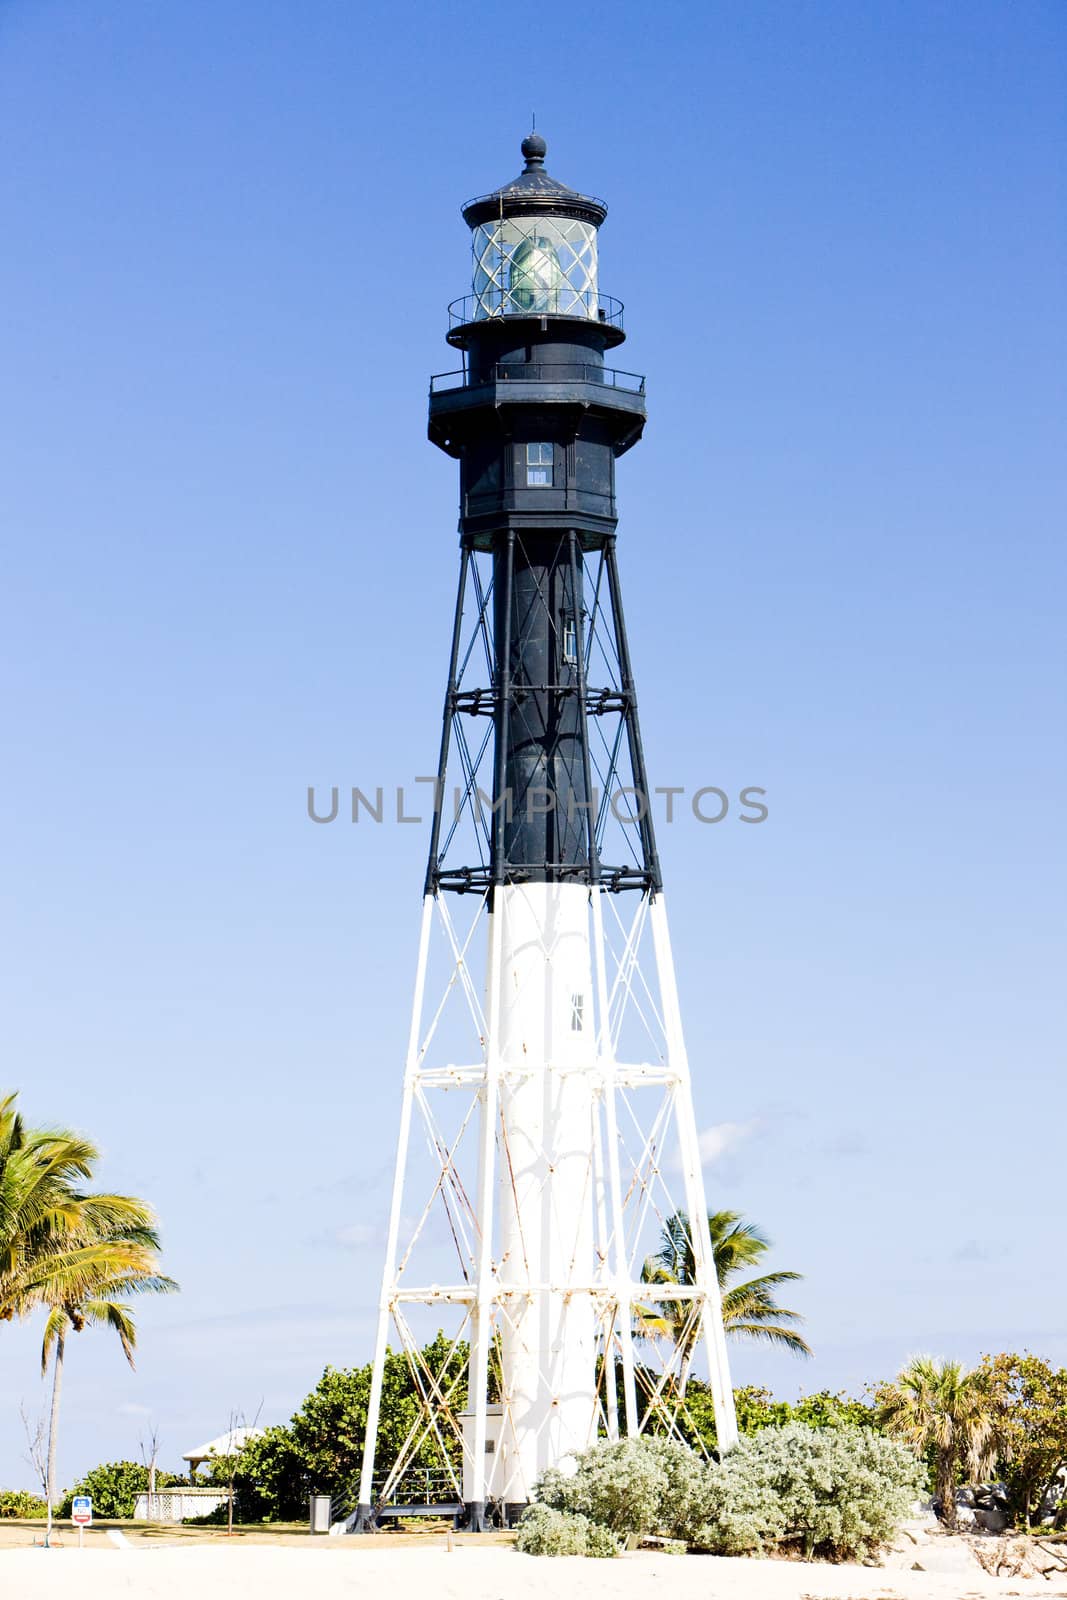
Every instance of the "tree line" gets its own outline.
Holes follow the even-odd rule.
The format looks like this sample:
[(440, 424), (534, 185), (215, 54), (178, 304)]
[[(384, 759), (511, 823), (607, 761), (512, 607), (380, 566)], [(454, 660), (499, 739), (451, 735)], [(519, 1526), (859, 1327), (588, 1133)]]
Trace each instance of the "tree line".
[[(1004, 1483), (1012, 1520), (1021, 1528), (1052, 1515), (1061, 1527), (1067, 1523), (1067, 1499), (1056, 1500), (1067, 1459), (1067, 1372), (1027, 1352), (990, 1355), (970, 1371), (951, 1361), (915, 1358), (893, 1380), (869, 1386), (862, 1397), (822, 1390), (788, 1402), (755, 1385), (734, 1390), (741, 1437), (754, 1440), (797, 1428), (855, 1438), (856, 1429), (906, 1443), (922, 1464), (928, 1494), (939, 1494), (946, 1525), (955, 1522), (955, 1491), (960, 1485), (991, 1479)], [(214, 1480), (227, 1487), (232, 1476), (235, 1519), (241, 1523), (304, 1521), (311, 1492), (331, 1494), (339, 1508), (351, 1501), (362, 1462), (371, 1379), (370, 1363), (350, 1370), (328, 1367), (287, 1424), (271, 1426), (245, 1446), (236, 1462), (208, 1467)], [(383, 1463), (394, 1461), (420, 1415), (420, 1395), (406, 1354), (392, 1351), (386, 1357), (378, 1448)], [(132, 1516), (135, 1497), (147, 1487), (147, 1468), (130, 1462), (101, 1465), (74, 1487), (91, 1494), (100, 1516)], [(686, 1390), (690, 1429), (681, 1437), (704, 1456), (715, 1457), (716, 1443), (710, 1389), (691, 1375)], [(422, 1371), (439, 1376), (466, 1360), (467, 1351), (440, 1333), (422, 1349)], [(433, 1476), (444, 1466), (438, 1443), (430, 1438), (419, 1447), (409, 1470)], [(452, 1397), (457, 1414), (467, 1406), (467, 1392), (461, 1384)]]
[[(90, 1140), (69, 1130), (27, 1126), (12, 1094), (0, 1100), (0, 1320), (42, 1315), (41, 1372), (53, 1374), (47, 1424), (30, 1440), (48, 1521), (57, 1505), (56, 1448), (68, 1339), (92, 1326), (111, 1329), (132, 1367), (136, 1342), (135, 1299), (142, 1294), (171, 1293), (179, 1286), (161, 1272), (156, 1218), (144, 1200), (90, 1188), (100, 1152)], [(790, 1404), (754, 1387), (735, 1390), (739, 1429), (747, 1437), (772, 1427), (861, 1428), (900, 1439), (925, 1460), (947, 1524), (953, 1526), (957, 1485), (994, 1476), (1005, 1484), (1012, 1518), (1020, 1525), (1067, 1516), (1067, 1501), (1055, 1501), (1067, 1464), (1067, 1374), (1028, 1352), (1005, 1352), (969, 1370), (957, 1362), (915, 1357), (894, 1380), (870, 1386), (862, 1399), (823, 1391)], [(371, 1365), (348, 1369), (328, 1367), (288, 1424), (271, 1427), (249, 1442), (236, 1461), (214, 1463), (213, 1477), (232, 1489), (239, 1521), (301, 1521), (311, 1492), (330, 1493), (341, 1504), (351, 1497), (363, 1456), (371, 1377)], [(633, 1327), (639, 1358), (639, 1420), (650, 1432), (663, 1427), (662, 1419), (643, 1412), (644, 1398), (661, 1388), (656, 1347), (673, 1344), (674, 1436), (707, 1455), (717, 1450), (710, 1390), (691, 1373), (698, 1331), (683, 1301), (657, 1299), (656, 1286), (696, 1283), (695, 1253), (689, 1219), (680, 1211), (665, 1220), (658, 1246), (644, 1266), (647, 1301), (635, 1307)], [(769, 1343), (806, 1358), (812, 1350), (799, 1332), (802, 1316), (778, 1302), (779, 1291), (801, 1279), (798, 1272), (763, 1270), (770, 1240), (737, 1211), (719, 1210), (707, 1219), (728, 1339)], [(405, 1352), (390, 1352), (386, 1357), (378, 1445), (379, 1462), (392, 1463), (419, 1425), (421, 1386)], [(129, 1462), (105, 1463), (80, 1480), (75, 1490), (91, 1493), (99, 1515), (131, 1516), (136, 1493), (148, 1487), (152, 1468)], [(421, 1371), (435, 1376), (458, 1416), (467, 1406), (466, 1383), (451, 1381), (466, 1367), (467, 1349), (440, 1334), (421, 1351)], [(448, 1430), (426, 1436), (410, 1459), (411, 1471), (432, 1473), (450, 1464), (441, 1453), (460, 1449)], [(28, 1497), (0, 1493), (0, 1515), (26, 1515)], [(162, 1473), (158, 1484), (185, 1481)]]

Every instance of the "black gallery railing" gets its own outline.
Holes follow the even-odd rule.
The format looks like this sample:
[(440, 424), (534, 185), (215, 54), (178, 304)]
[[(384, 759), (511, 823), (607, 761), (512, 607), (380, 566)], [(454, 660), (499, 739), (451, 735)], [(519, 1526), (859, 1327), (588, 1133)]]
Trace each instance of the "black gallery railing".
[(643, 375), (590, 363), (554, 363), (529, 362), (525, 363), (498, 363), (481, 371), (464, 369), (432, 375), (430, 382), (431, 394), (492, 384), (519, 383), (554, 383), (579, 382), (599, 385), (637, 394), (644, 394), (646, 381)]
[(591, 320), (619, 329), (623, 327), (624, 304), (615, 298), (589, 290), (578, 290), (565, 285), (557, 288), (519, 287), (504, 289), (492, 284), (477, 293), (465, 296), (451, 303), (448, 308), (450, 329), (500, 317), (525, 318), (544, 316), (561, 316)]

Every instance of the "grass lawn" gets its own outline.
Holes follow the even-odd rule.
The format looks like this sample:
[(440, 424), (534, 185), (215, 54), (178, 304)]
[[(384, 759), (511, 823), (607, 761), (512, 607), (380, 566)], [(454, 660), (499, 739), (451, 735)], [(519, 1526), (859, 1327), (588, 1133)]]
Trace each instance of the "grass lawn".
[[(364, 1537), (336, 1537), (310, 1534), (305, 1523), (235, 1525), (231, 1540), (225, 1527), (152, 1524), (127, 1520), (98, 1520), (85, 1533), (85, 1548), (113, 1549), (113, 1543), (106, 1537), (109, 1529), (119, 1530), (132, 1545), (146, 1547), (191, 1544), (235, 1544), (240, 1541), (250, 1544), (356, 1550), (372, 1548), (447, 1546), (448, 1530), (439, 1519), (413, 1525), (400, 1532), (383, 1532)], [(43, 1540), (45, 1522), (32, 1519), (0, 1519), (0, 1550), (30, 1546)], [(514, 1534), (501, 1532), (488, 1534), (451, 1534), (455, 1545), (470, 1543), (482, 1547), (513, 1544)], [(52, 1542), (64, 1548), (77, 1548), (79, 1531), (68, 1523), (55, 1523)]]

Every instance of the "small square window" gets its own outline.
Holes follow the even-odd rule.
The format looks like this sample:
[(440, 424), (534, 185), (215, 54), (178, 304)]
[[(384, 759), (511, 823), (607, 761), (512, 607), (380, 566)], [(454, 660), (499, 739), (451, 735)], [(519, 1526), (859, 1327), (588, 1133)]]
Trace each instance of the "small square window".
[(526, 482), (528, 487), (551, 487), (553, 480), (553, 462), (554, 452), (552, 443), (539, 442), (526, 444)]

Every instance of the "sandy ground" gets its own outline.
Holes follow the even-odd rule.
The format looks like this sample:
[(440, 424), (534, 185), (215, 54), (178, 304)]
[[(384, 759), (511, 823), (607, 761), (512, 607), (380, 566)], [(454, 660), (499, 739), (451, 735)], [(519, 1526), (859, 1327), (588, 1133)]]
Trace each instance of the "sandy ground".
[(58, 1551), (8, 1547), (0, 1552), (0, 1593), (8, 1600), (110, 1600), (256, 1600), (350, 1600), (383, 1596), (390, 1600), (554, 1600), (555, 1595), (585, 1600), (647, 1600), (658, 1591), (674, 1600), (983, 1600), (992, 1596), (1040, 1596), (1062, 1600), (1067, 1591), (1062, 1583), (881, 1570), (872, 1568), (634, 1553), (613, 1561), (531, 1558), (506, 1547), (446, 1546), (382, 1547), (372, 1542), (324, 1539), (297, 1549), (290, 1545), (163, 1545), (122, 1550), (68, 1546)]

